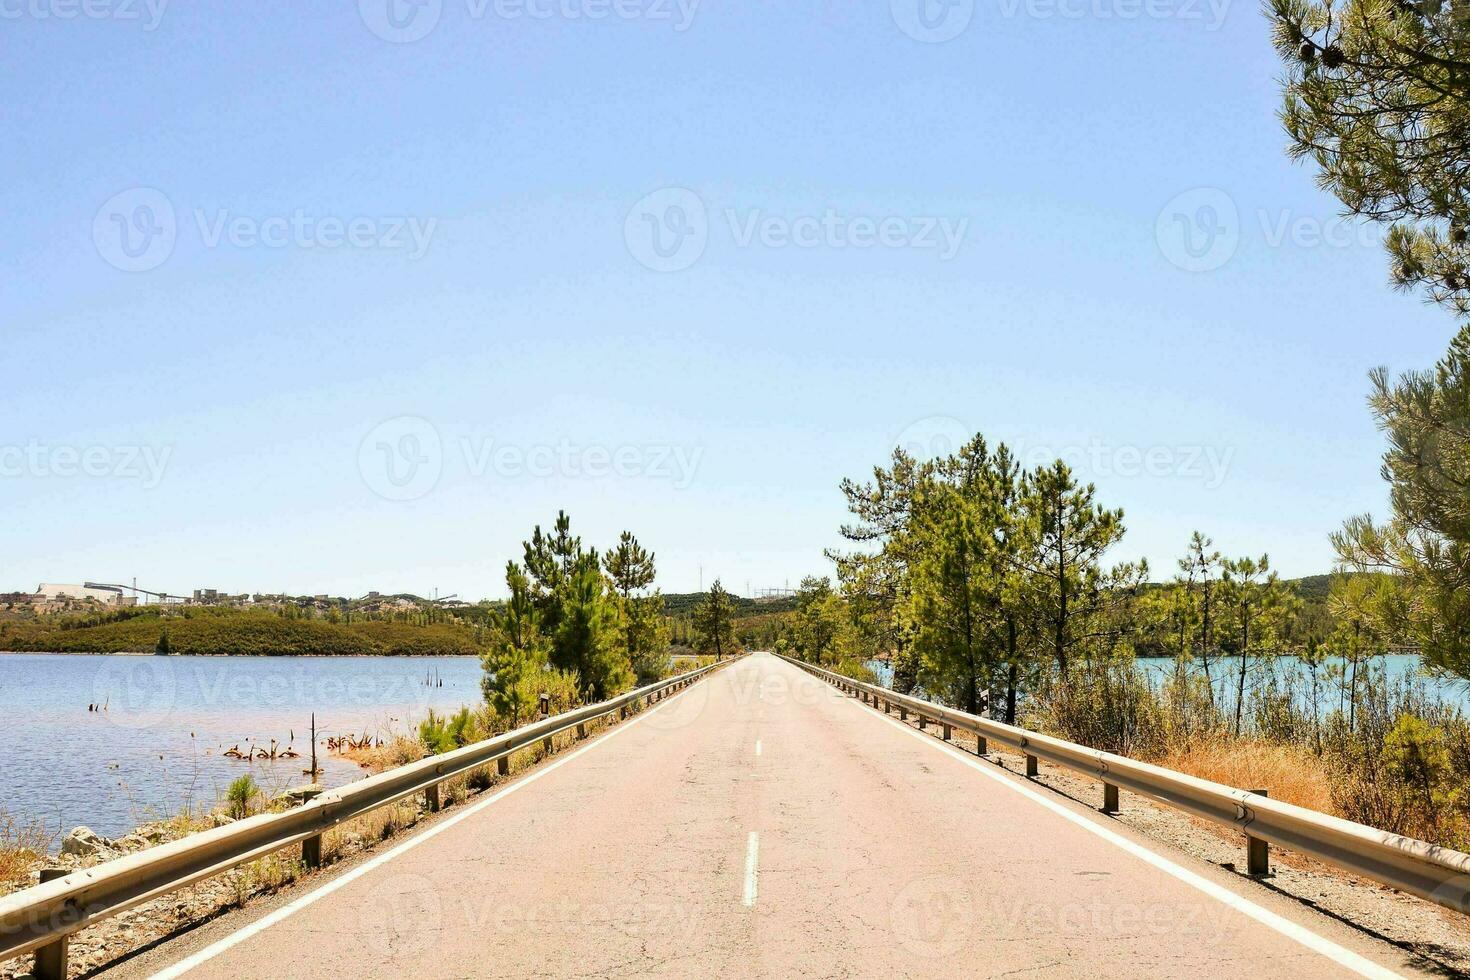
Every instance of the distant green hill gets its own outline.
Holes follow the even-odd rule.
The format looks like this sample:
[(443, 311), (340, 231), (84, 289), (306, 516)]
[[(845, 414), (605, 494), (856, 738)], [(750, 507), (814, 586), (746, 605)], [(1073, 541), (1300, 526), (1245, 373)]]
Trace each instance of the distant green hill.
[(1315, 602), (1325, 602), (1329, 593), (1330, 583), (1333, 576), (1329, 574), (1320, 574), (1296, 579), (1288, 580), (1288, 584), (1294, 587), (1297, 593), (1302, 599)]
[(95, 625), (79, 625), (66, 621), (33, 620), (0, 622), (0, 650), (28, 652), (154, 652), (166, 626), (170, 653), (179, 655), (474, 655), (480, 651), (473, 629), (456, 623), (419, 624), (380, 620), (365, 620), (344, 624), (315, 619), (286, 618), (266, 611), (206, 610), (193, 615), (161, 615), (153, 610)]
[[(774, 613), (788, 612), (796, 608), (795, 597), (786, 597), (760, 601), (731, 594), (731, 598), (734, 604), (736, 618)], [(665, 614), (674, 617), (692, 614), (693, 610), (705, 597), (706, 593), (698, 592), (679, 594), (663, 594)]]

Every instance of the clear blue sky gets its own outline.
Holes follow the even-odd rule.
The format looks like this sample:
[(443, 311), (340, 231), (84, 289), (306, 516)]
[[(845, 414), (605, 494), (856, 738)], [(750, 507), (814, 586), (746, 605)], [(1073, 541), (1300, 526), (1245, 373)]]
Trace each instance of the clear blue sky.
[(1147, 557), (1165, 574), (1196, 527), (1231, 555), (1268, 552), (1286, 575), (1328, 570), (1328, 533), (1348, 515), (1385, 506), (1364, 372), (1430, 365), (1452, 333), (1450, 318), (1386, 287), (1386, 260), (1371, 235), (1333, 227), (1338, 205), (1284, 154), (1269, 28), (1253, 1), (988, 0), (915, 14), (910, 1), (742, 3), (659, 0), (396, 0), (160, 4), (152, 0), (0, 0), (4, 152), (0, 156), (4, 234), (0, 588), (134, 577), (156, 588), (503, 595), (502, 570), (532, 526), (567, 508), (586, 541), (606, 545), (626, 526), (657, 552), (665, 591), (689, 591), (719, 575), (734, 589), (777, 586), (817, 571), (844, 515), (838, 480), (866, 473), (900, 439), (922, 446), (974, 429), (1038, 456), (1067, 450), (1130, 528), (1116, 558)]

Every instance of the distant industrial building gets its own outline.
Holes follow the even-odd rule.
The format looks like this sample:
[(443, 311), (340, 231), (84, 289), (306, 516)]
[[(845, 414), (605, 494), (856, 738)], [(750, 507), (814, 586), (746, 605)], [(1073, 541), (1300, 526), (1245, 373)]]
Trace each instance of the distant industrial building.
[(133, 606), (137, 604), (137, 596), (124, 596), (120, 588), (102, 587), (91, 585), (52, 583), (42, 583), (28, 599), (38, 611), (45, 612), (64, 610), (93, 603), (117, 607)]
[(36, 589), (36, 596), (40, 601), (75, 600), (92, 600), (106, 604), (117, 604), (123, 597), (120, 591), (115, 590), (68, 584), (44, 583)]

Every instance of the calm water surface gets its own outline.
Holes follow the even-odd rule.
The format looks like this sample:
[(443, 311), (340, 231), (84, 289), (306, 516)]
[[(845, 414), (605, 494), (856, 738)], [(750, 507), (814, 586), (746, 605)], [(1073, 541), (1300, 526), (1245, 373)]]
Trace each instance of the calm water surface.
[[(0, 809), (19, 819), (41, 819), (53, 830), (85, 825), (106, 836), (116, 836), (153, 817), (171, 814), (189, 805), (211, 808), (234, 778), (249, 772), (268, 792), (307, 782), (311, 713), (316, 713), (319, 760), (327, 785), (338, 785), (365, 775), (357, 765), (331, 755), (320, 742), (333, 735), (408, 732), (430, 710), (452, 710), (480, 699), (481, 666), (476, 658), (330, 657), (220, 657), (14, 654), (0, 653)], [(254, 763), (222, 757), (232, 747), (269, 746), (272, 739), (301, 753), (303, 758)], [(106, 711), (88, 712), (93, 703), (106, 706)]]
[[(1412, 654), (1393, 654), (1370, 659), (1369, 663), (1391, 680), (1405, 679), (1420, 680), (1428, 691), (1447, 703), (1457, 704), (1470, 712), (1470, 687), (1461, 681), (1441, 679), (1422, 675), (1420, 657)], [(1292, 671), (1305, 670), (1296, 657), (1287, 655), (1263, 660), (1252, 660), (1247, 667), (1247, 685), (1259, 683), (1267, 671), (1273, 671), (1278, 677), (1287, 678)], [(1213, 685), (1224, 703), (1233, 703), (1239, 660), (1226, 657), (1211, 660), (1211, 674)], [(1136, 668), (1156, 684), (1167, 678), (1174, 668), (1173, 660), (1166, 659), (1140, 659), (1135, 662)], [(893, 672), (889, 663), (871, 660), (867, 665), (875, 671), (882, 686), (891, 688)], [(1336, 688), (1324, 681), (1322, 690), (1324, 699)], [(1198, 675), (1202, 671), (1197, 662), (1191, 669)], [(1325, 665), (1318, 672), (1325, 677)]]

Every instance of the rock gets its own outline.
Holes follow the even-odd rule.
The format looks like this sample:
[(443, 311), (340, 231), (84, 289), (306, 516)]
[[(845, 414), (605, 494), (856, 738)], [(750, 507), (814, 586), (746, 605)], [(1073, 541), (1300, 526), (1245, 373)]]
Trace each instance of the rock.
[(83, 826), (72, 829), (63, 839), (60, 848), (61, 855), (71, 855), (79, 857), (105, 856), (111, 852), (111, 842)]
[(114, 840), (111, 845), (117, 849), (130, 852), (143, 849), (151, 845), (152, 841), (144, 835), (135, 832)]
[(324, 788), (321, 784), (316, 783), (291, 788), (287, 790), (273, 801), (288, 806), (296, 806), (314, 799), (322, 793)]

